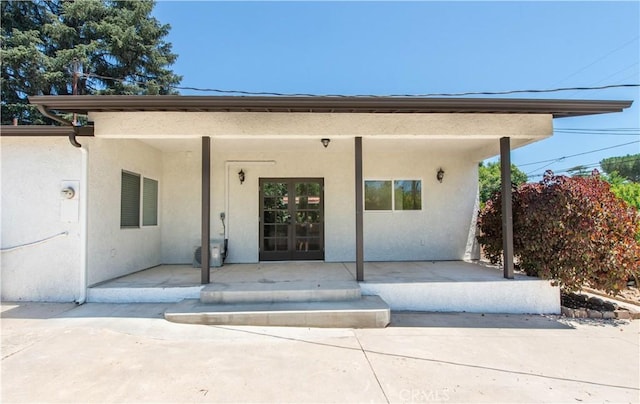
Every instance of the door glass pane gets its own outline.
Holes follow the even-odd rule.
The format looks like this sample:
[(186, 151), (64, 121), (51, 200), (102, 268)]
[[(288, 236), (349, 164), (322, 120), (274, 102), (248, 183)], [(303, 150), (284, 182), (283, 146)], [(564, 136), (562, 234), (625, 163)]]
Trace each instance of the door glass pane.
[(296, 239), (296, 251), (320, 251), (320, 239), (318, 238), (304, 237), (300, 237)]
[(284, 210), (280, 210), (276, 211), (264, 211), (264, 224), (280, 224), (285, 223), (285, 224), (289, 222), (289, 216), (288, 211)]
[(299, 182), (293, 179), (261, 181), (262, 199), (263, 252), (270, 252), (264, 258), (286, 259), (288, 253), (298, 252), (303, 254), (296, 255), (297, 259), (304, 257), (305, 252), (317, 254), (322, 251), (321, 237), (322, 233), (322, 185), (318, 182)]
[(280, 238), (276, 239), (277, 250), (280, 251), (287, 251), (288, 249), (288, 239), (284, 238)]
[(296, 236), (300, 237), (304, 237), (311, 236), (318, 237), (320, 234), (320, 226), (317, 224), (300, 224), (296, 225)]
[(277, 197), (264, 197), (264, 208), (267, 209), (287, 209), (288, 207), (288, 197), (286, 196), (281, 196)]
[(263, 226), (264, 232), (264, 237), (274, 237), (276, 234), (276, 226), (272, 225), (265, 225)]
[(296, 227), (296, 235), (299, 236), (308, 236), (308, 226), (305, 224), (299, 225), (301, 224), (297, 224)]
[(263, 204), (265, 209), (288, 209), (288, 186), (286, 182), (265, 182), (263, 185)]
[(313, 182), (308, 183), (296, 183), (296, 195), (301, 196), (315, 196), (319, 197), (320, 195), (321, 187), (319, 183)]
[(276, 197), (281, 196), (287, 196), (288, 192), (288, 186), (286, 182), (265, 182), (263, 185), (263, 192), (265, 197), (272, 196)]
[(264, 241), (264, 250), (267, 251), (275, 251), (276, 247), (275, 239), (265, 238)]
[(287, 225), (278, 225), (276, 228), (276, 235), (279, 237), (288, 237), (288, 232), (289, 226)]

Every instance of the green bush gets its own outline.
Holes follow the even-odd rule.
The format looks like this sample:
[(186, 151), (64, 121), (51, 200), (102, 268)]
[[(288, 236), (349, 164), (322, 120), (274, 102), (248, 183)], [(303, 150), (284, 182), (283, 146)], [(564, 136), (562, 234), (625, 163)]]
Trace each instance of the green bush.
[(617, 172), (614, 172), (606, 177), (605, 180), (610, 183), (611, 191), (618, 197), (624, 200), (628, 204), (638, 210), (640, 210), (640, 183), (629, 181), (617, 174)]
[[(519, 186), (512, 194), (513, 207), (514, 253), (518, 260), (520, 268), (528, 274), (552, 280), (566, 291), (575, 291), (584, 286), (590, 286), (614, 294), (626, 288), (627, 280), (640, 277), (640, 245), (634, 237), (640, 229), (639, 213), (613, 194), (608, 183), (600, 178), (597, 172), (589, 177), (577, 177), (555, 176), (549, 170), (540, 183), (530, 183)], [(481, 234), (478, 239), (489, 259), (494, 263), (500, 262), (502, 257), (501, 195), (498, 191), (488, 202), (480, 214), (478, 223)]]

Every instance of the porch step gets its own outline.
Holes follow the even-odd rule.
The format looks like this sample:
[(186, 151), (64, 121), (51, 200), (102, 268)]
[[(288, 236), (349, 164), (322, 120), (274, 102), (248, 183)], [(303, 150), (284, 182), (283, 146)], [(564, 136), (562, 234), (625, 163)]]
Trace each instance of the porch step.
[(212, 304), (225, 303), (229, 304), (242, 303), (269, 303), (339, 301), (355, 300), (361, 297), (360, 287), (356, 281), (283, 281), (279, 282), (246, 282), (229, 284), (216, 282), (205, 286), (200, 293), (200, 301), (204, 304)]
[(334, 328), (384, 328), (390, 323), (390, 308), (379, 296), (364, 296), (358, 299), (343, 301), (299, 302), (223, 304), (203, 304), (195, 299), (183, 301), (165, 312), (165, 319), (177, 323), (216, 325), (280, 326)]

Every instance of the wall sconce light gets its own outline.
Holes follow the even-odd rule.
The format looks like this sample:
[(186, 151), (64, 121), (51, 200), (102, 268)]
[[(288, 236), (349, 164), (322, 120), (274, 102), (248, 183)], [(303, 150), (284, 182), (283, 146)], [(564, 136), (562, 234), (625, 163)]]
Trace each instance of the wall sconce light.
[(327, 148), (330, 142), (330, 139), (328, 138), (325, 138), (321, 139), (321, 141), (324, 147)]
[(238, 173), (238, 175), (240, 183), (242, 185), (245, 180), (245, 173), (242, 168)]
[(436, 177), (439, 182), (442, 183), (444, 176), (444, 170), (441, 168), (439, 168), (437, 172), (437, 173)]

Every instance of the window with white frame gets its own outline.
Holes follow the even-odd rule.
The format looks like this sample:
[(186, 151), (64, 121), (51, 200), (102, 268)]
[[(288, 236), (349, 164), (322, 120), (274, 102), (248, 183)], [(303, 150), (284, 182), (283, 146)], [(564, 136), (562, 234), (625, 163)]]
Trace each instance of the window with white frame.
[(149, 178), (143, 177), (139, 174), (134, 173), (123, 170), (121, 178), (121, 209), (120, 224), (121, 228), (139, 228), (142, 219), (142, 226), (154, 226), (158, 224), (158, 181)]
[(364, 194), (365, 210), (370, 211), (393, 211), (422, 210), (422, 195), (421, 180), (366, 180), (364, 183)]

